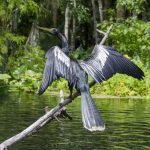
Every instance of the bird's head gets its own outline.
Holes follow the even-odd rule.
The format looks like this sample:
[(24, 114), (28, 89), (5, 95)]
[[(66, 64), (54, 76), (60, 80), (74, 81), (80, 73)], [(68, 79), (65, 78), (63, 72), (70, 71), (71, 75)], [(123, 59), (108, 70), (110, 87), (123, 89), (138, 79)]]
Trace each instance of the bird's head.
[(60, 33), (59, 29), (55, 28), (50, 28), (40, 27), (38, 26), (37, 28), (43, 31), (48, 32), (53, 35), (58, 35)]
[(59, 29), (55, 28), (51, 28), (50, 30), (49, 28), (49, 32), (54, 35), (56, 35), (60, 32)]

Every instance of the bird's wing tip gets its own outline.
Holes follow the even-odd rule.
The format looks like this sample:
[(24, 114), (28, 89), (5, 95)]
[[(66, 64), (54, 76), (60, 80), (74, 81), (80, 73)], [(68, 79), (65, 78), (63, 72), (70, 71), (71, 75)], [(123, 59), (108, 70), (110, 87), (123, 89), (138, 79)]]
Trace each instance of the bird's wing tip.
[(39, 89), (37, 93), (38, 95), (42, 95), (43, 94), (45, 90), (44, 91), (41, 89)]

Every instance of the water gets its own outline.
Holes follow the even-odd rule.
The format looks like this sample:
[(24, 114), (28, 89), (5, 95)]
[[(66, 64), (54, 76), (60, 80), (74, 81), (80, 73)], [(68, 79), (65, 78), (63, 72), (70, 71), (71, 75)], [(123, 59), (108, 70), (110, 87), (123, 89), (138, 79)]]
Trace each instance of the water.
[[(96, 104), (101, 113), (106, 125), (106, 130), (102, 132), (97, 132), (92, 133), (83, 128), (81, 121), (80, 108), (80, 100), (78, 99), (69, 105), (67, 108), (68, 113), (73, 117), (73, 120), (71, 121), (67, 119), (63, 120), (61, 118), (61, 122), (55, 121), (47, 125), (43, 128), (37, 133), (12, 146), (10, 149), (13, 150), (56, 150), (97, 150), (150, 150), (150, 100), (148, 99), (95, 99)], [(54, 107), (59, 101), (59, 97), (44, 95), (40, 97), (35, 95), (18, 93), (8, 93), (10, 94), (0, 95), (0, 143), (4, 140), (21, 131), (32, 123), (37, 119), (44, 113), (43, 108), (46, 106)]]

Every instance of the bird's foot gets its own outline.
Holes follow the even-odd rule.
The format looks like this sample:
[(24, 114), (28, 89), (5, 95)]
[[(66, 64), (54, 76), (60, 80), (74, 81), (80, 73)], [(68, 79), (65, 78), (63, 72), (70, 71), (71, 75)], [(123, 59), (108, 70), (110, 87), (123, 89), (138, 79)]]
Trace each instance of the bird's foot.
[(54, 117), (58, 122), (62, 122), (57, 118), (59, 117), (55, 116)]
[(61, 103), (60, 101), (59, 106), (62, 106), (62, 102)]

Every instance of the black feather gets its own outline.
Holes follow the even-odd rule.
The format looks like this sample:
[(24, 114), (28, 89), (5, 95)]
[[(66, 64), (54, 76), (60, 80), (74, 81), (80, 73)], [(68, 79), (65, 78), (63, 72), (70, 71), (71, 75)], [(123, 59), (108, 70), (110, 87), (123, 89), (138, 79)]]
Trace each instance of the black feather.
[(124, 74), (131, 76), (140, 80), (143, 79), (144, 75), (143, 71), (136, 65), (127, 58), (117, 52), (112, 48), (107, 46), (97, 45), (96, 45), (93, 51), (89, 57), (82, 61), (80, 61), (80, 66), (91, 76), (92, 76), (95, 81), (100, 83), (108, 79), (112, 76), (117, 73)]

